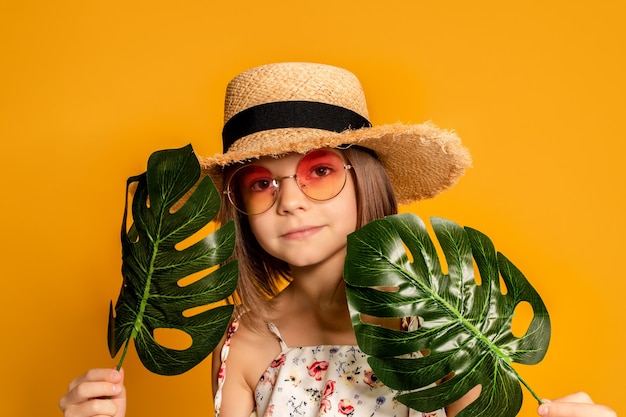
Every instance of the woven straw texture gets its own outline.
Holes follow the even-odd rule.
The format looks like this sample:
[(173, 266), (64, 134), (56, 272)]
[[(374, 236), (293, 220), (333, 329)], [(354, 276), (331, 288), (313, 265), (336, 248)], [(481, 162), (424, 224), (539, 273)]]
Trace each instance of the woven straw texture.
[[(331, 148), (346, 144), (357, 144), (375, 151), (389, 175), (400, 204), (405, 204), (433, 197), (454, 184), (471, 164), (469, 152), (453, 132), (440, 129), (431, 123), (415, 124), (402, 124), (398, 123), (344, 131), (339, 133), (309, 128), (284, 128), (267, 130), (251, 134), (237, 140), (225, 153), (206, 158), (199, 158), (203, 170), (212, 177), (218, 188), (222, 188), (222, 170), (224, 166), (265, 156), (279, 156), (290, 152), (305, 153), (313, 149), (327, 147)], [(369, 119), (365, 97), (359, 81), (353, 74), (343, 69), (322, 64), (300, 63), (282, 63), (267, 65), (251, 69), (235, 77), (227, 87), (225, 100), (224, 119), (225, 123), (234, 115), (253, 106), (280, 101), (308, 101), (325, 103), (347, 108)]]

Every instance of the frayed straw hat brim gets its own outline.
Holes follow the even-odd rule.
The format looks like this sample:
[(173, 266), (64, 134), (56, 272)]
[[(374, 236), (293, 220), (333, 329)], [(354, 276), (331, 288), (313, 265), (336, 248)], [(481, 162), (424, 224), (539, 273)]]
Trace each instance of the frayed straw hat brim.
[(317, 148), (333, 148), (343, 145), (358, 145), (374, 150), (389, 176), (400, 204), (405, 204), (433, 197), (453, 185), (471, 164), (471, 159), (468, 151), (454, 132), (443, 130), (430, 123), (406, 125), (397, 123), (335, 133), (323, 130), (304, 128), (277, 129), (259, 132), (240, 139), (225, 153), (206, 158), (199, 157), (200, 164), (204, 172), (211, 176), (218, 189), (222, 189), (222, 171), (225, 166), (235, 163), (250, 161), (263, 156), (280, 156), (291, 152), (304, 153)]
[(208, 158), (199, 158), (203, 169), (221, 190), (223, 167), (252, 160), (265, 156), (280, 156), (291, 152), (304, 153), (317, 148), (334, 148), (343, 145), (357, 145), (373, 150), (388, 173), (400, 204), (404, 204), (432, 197), (454, 184), (471, 164), (470, 155), (454, 132), (443, 130), (430, 123), (418, 124), (392, 124), (372, 127), (362, 86), (355, 75), (344, 69), (323, 64), (290, 62), (265, 65), (250, 69), (238, 75), (228, 84), (225, 97), (223, 138), (225, 152)]

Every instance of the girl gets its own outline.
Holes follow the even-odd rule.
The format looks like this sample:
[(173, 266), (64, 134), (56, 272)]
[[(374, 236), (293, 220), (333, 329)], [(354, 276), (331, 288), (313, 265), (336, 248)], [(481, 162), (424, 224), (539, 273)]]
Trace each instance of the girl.
[[(236, 299), (238, 309), (227, 333), (213, 355), (213, 376), (216, 415), (227, 417), (307, 415), (350, 416), (453, 416), (479, 394), (479, 387), (446, 409), (427, 414), (409, 410), (395, 400), (395, 393), (379, 382), (368, 365), (364, 354), (358, 349), (348, 312), (342, 275), (346, 249), (346, 236), (370, 221), (396, 213), (397, 205), (432, 197), (454, 184), (470, 164), (469, 154), (455, 135), (428, 124), (371, 126), (362, 89), (356, 77), (343, 69), (318, 64), (286, 63), (258, 67), (240, 74), (228, 85), (225, 102), (224, 153), (200, 160), (204, 170), (225, 193), (220, 222), (236, 219), (237, 243), (234, 256), (239, 260), (240, 276)], [(59, 404), (66, 416), (124, 416), (126, 399), (122, 372), (95, 368), (74, 380)], [(615, 416), (609, 408), (595, 404), (583, 393), (541, 405), (537, 412), (544, 416)], [(413, 323), (371, 319), (375, 324), (408, 329)]]

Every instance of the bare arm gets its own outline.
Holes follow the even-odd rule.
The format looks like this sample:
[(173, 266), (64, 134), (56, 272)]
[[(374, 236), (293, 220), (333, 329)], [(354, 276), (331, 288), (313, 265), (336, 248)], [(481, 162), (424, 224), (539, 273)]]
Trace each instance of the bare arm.
[(476, 399), (477, 399), (481, 391), (481, 386), (476, 386), (469, 391), (462, 397), (458, 400), (447, 407), (446, 408), (446, 413), (447, 417), (453, 417), (464, 408)]
[[(279, 350), (278, 345), (274, 338), (270, 338), (267, 344), (268, 339), (241, 326), (232, 336), (226, 361), (225, 371), (222, 376), (224, 380), (221, 392), (221, 401), (219, 405), (219, 415), (225, 417), (249, 417), (255, 407), (254, 392), (257, 384), (267, 365), (272, 361)], [(213, 388), (215, 394), (218, 389), (218, 377), (220, 373), (222, 343), (213, 351), (212, 366)], [(216, 403), (216, 413), (218, 407)]]

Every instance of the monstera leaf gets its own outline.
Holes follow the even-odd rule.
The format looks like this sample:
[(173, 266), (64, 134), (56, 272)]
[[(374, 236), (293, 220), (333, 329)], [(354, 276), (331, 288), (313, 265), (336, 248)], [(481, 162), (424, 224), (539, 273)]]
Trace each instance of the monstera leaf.
[[(132, 201), (132, 225), (129, 225), (128, 204), (122, 221), (122, 267), (123, 283), (115, 308), (115, 316), (111, 305), (109, 319), (108, 346), (113, 358), (125, 343), (120, 367), (126, 353), (130, 340), (133, 339), (139, 358), (147, 369), (160, 375), (176, 375), (191, 369), (209, 355), (224, 334), (232, 313), (233, 306), (219, 303), (234, 292), (238, 274), (237, 264), (234, 260), (216, 267), (227, 260), (234, 250), (235, 234), (234, 224), (228, 223), (196, 243), (182, 247), (181, 243), (208, 224), (216, 215), (220, 207), (220, 196), (209, 177), (200, 180), (201, 171), (193, 150), (190, 145), (183, 148), (155, 152), (149, 158), (147, 170), (144, 174), (129, 178), (127, 188), (132, 184), (137, 184)], [(192, 345), (185, 349), (175, 349), (164, 346), (157, 341), (154, 334), (156, 329), (173, 329), (187, 333), (191, 337)]]
[[(550, 339), (550, 321), (544, 303), (520, 271), (503, 255), (495, 252), (492, 242), (482, 233), (441, 218), (432, 218), (431, 223), (447, 262), (448, 273), (444, 274), (434, 245), (423, 222), (415, 215), (409, 213), (378, 220), (349, 235), (345, 274), (348, 301), (359, 346), (369, 357), (369, 362), (378, 378), (391, 388), (403, 391), (398, 400), (411, 408), (424, 412), (430, 412), (451, 404), (477, 385), (481, 386), (480, 396), (461, 412), (458, 416), (515, 416), (521, 407), (522, 397), (520, 381), (537, 397), (512, 366), (512, 362), (535, 364), (544, 357)], [(511, 330), (511, 322), (517, 306), (523, 302), (530, 303), (534, 314), (526, 332), (517, 338)], [(417, 330), (403, 331), (373, 324), (361, 314), (382, 318), (418, 318), (420, 326)], [(479, 284), (474, 273), (474, 260), (479, 272)], [(506, 288), (500, 288), (500, 276)]]

